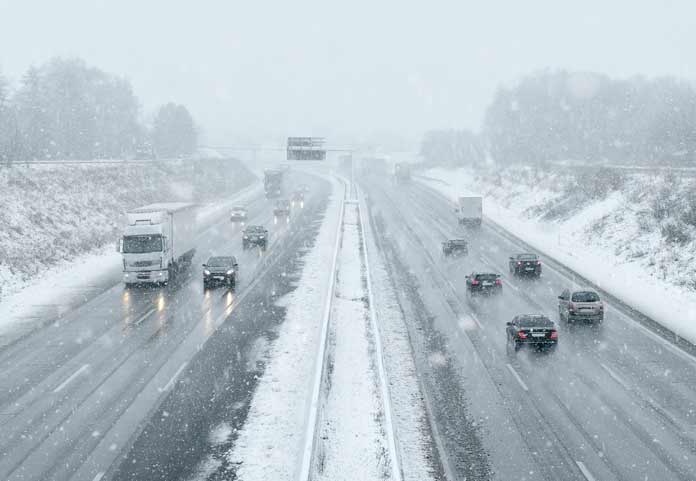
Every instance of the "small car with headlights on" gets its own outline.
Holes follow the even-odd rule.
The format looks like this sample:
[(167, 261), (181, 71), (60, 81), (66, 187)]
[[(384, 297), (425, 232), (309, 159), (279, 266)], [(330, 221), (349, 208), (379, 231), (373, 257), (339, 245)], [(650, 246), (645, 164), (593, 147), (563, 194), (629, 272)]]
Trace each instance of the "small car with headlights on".
[(238, 262), (234, 256), (212, 256), (203, 265), (203, 282), (204, 288), (208, 288), (214, 285), (222, 285), (230, 287), (235, 287), (238, 273)]
[(244, 228), (242, 239), (243, 249), (247, 249), (250, 247), (257, 246), (264, 250), (266, 249), (268, 242), (268, 230), (262, 226), (258, 225), (252, 225)]

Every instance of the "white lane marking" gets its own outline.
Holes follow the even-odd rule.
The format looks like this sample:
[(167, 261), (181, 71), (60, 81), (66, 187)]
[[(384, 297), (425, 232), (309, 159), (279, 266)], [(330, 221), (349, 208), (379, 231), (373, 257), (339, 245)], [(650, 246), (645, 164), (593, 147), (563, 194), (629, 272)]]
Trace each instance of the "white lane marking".
[(82, 366), (62, 383), (57, 387), (54, 389), (53, 393), (58, 393), (63, 390), (66, 386), (81, 374), (89, 368), (89, 364), (85, 364)]
[(576, 463), (578, 467), (583, 475), (587, 480), (588, 481), (597, 481), (587, 468), (582, 461), (576, 461)]
[(104, 477), (105, 473), (106, 472), (100, 472), (96, 474), (92, 481), (99, 481)]
[(529, 391), (528, 387), (527, 386), (516, 371), (511, 364), (507, 363), (506, 365), (508, 369), (512, 374), (518, 382), (524, 391)]
[(143, 315), (135, 322), (133, 324), (137, 326), (138, 325), (139, 325), (146, 319), (150, 316), (156, 311), (155, 308), (151, 308), (150, 310)]
[(629, 390), (628, 386), (622, 378), (606, 365), (604, 363), (600, 363), (600, 365), (617, 383), (621, 385), (624, 389)]
[(172, 377), (163, 388), (160, 389), (160, 392), (165, 392), (169, 390), (174, 384), (179, 376), (186, 366), (188, 364), (185, 362), (181, 364), (181, 365), (174, 375)]

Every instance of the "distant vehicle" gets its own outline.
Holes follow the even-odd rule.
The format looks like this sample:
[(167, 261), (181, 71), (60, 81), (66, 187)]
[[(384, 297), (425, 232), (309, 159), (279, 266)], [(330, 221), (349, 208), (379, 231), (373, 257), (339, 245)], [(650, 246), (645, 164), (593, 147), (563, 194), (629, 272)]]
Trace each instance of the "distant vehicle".
[(577, 321), (596, 323), (602, 323), (604, 319), (604, 306), (597, 292), (593, 290), (578, 290), (572, 291), (566, 288), (558, 298), (559, 300), (559, 319), (569, 323)]
[(464, 239), (450, 239), (442, 242), (442, 249), (443, 255), (448, 256), (460, 256), (468, 254), (468, 242)]
[(529, 254), (521, 253), (523, 254), (518, 254), (509, 258), (509, 272), (515, 276), (529, 276), (540, 277), (542, 272), (542, 265), (541, 261), (536, 254)]
[(476, 295), (480, 294), (487, 295), (493, 295), (502, 293), (502, 284), (501, 275), (494, 273), (478, 273), (474, 272), (467, 276), (466, 279), (467, 295)]
[(275, 217), (287, 217), (290, 215), (291, 203), (286, 199), (281, 199), (276, 202), (275, 207), (273, 212)]
[(459, 224), (462, 225), (472, 227), (480, 227), (482, 222), (482, 197), (478, 196), (471, 196), (467, 197), (459, 197), (457, 207), (455, 211), (457, 214)]
[(282, 192), (284, 171), (282, 170), (268, 169), (264, 171), (264, 186), (265, 194), (267, 198), (275, 198), (281, 196)]
[(179, 270), (189, 266), (195, 253), (195, 239), (197, 232), (196, 205), (188, 203), (157, 203), (135, 209), (126, 213), (127, 223), (119, 243), (119, 250), (123, 258), (123, 279), (126, 286), (137, 284), (167, 284)]
[(401, 162), (394, 165), (394, 176), (397, 183), (403, 183), (407, 182), (411, 180), (411, 172), (410, 165), (406, 163)]
[(558, 341), (558, 331), (554, 322), (544, 315), (534, 314), (516, 315), (507, 325), (506, 332), (508, 345), (517, 351), (524, 346), (528, 346), (538, 350), (548, 349), (553, 351), (557, 347)]
[(247, 222), (248, 213), (247, 208), (239, 206), (234, 206), (231, 211), (231, 217), (230, 215), (231, 222)]
[(259, 246), (262, 250), (266, 249), (268, 241), (268, 230), (262, 226), (258, 225), (252, 225), (244, 229), (243, 234), (243, 248), (246, 249), (252, 246)]
[(203, 266), (203, 282), (204, 288), (217, 284), (222, 284), (233, 288), (236, 284), (238, 272), (238, 264), (235, 256), (216, 256), (209, 258), (207, 262)]
[(301, 190), (296, 190), (292, 195), (291, 201), (293, 207), (297, 205), (301, 208), (305, 207), (304, 206), (304, 192)]

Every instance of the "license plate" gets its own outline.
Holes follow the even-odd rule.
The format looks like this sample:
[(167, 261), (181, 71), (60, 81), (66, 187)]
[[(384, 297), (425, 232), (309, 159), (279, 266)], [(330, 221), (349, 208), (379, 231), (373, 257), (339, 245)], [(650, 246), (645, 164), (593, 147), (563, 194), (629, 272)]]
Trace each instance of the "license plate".
[(482, 284), (484, 287), (488, 287), (493, 285), (493, 283), (484, 281)]
[(528, 271), (532, 271), (536, 269), (533, 267), (526, 267), (525, 270)]
[(219, 280), (224, 280), (224, 276), (214, 276), (214, 279)]
[(536, 337), (537, 338), (541, 337), (545, 337), (545, 333), (532, 333), (532, 337)]

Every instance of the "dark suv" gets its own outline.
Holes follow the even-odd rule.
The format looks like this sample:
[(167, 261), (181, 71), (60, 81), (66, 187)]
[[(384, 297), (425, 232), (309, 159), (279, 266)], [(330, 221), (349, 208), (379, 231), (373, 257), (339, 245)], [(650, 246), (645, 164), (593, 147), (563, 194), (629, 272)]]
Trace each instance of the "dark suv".
[(215, 256), (209, 258), (207, 262), (203, 266), (203, 279), (204, 289), (214, 284), (219, 284), (226, 285), (230, 287), (234, 287), (236, 283), (238, 271), (238, 264), (235, 256)]
[(450, 239), (442, 243), (442, 251), (444, 256), (451, 256), (468, 255), (468, 245), (466, 239)]
[(252, 246), (258, 246), (265, 250), (267, 246), (268, 240), (268, 230), (262, 226), (256, 225), (248, 226), (243, 232), (243, 248), (246, 249)]
[(529, 346), (538, 350), (547, 349), (555, 349), (558, 342), (558, 331), (554, 322), (544, 315), (534, 314), (516, 315), (511, 322), (507, 322), (506, 332), (508, 345), (514, 348), (514, 351), (518, 351), (523, 346)]
[(483, 294), (485, 295), (492, 294), (498, 294), (502, 293), (502, 282), (500, 274), (490, 273), (473, 273), (465, 277), (466, 279), (467, 295)]
[(598, 294), (593, 290), (580, 290), (572, 291), (566, 288), (558, 298), (559, 300), (559, 319), (568, 322), (580, 321), (596, 323), (601, 323), (604, 319), (604, 306)]
[(542, 266), (541, 262), (536, 254), (523, 253), (509, 258), (509, 272), (515, 276), (529, 276), (540, 277), (542, 272)]

